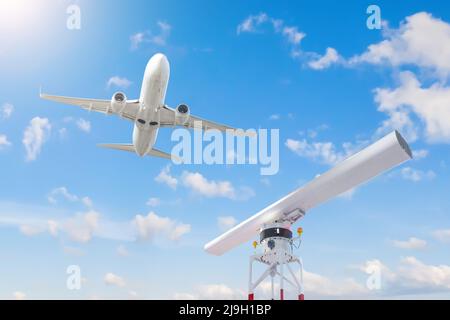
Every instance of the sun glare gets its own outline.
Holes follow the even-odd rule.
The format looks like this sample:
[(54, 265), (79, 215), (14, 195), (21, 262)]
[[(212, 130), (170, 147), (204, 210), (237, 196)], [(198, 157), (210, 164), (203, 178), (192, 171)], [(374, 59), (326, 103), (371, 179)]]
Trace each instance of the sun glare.
[(0, 0), (0, 32), (16, 33), (26, 28), (33, 28), (33, 25), (38, 21), (40, 14), (41, 16), (42, 1), (24, 0)]

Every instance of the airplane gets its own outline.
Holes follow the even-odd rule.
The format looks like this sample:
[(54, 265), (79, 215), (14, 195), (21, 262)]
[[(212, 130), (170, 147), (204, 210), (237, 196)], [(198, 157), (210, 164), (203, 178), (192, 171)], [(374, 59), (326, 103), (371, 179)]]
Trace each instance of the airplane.
[(204, 130), (214, 129), (224, 132), (228, 131), (236, 135), (251, 136), (252, 134), (228, 126), (203, 119), (190, 114), (190, 108), (185, 104), (179, 104), (175, 109), (165, 105), (165, 99), (170, 73), (170, 66), (167, 57), (161, 53), (157, 53), (150, 58), (145, 70), (139, 99), (129, 100), (123, 92), (114, 93), (111, 100), (90, 99), (58, 96), (40, 93), (40, 98), (60, 103), (78, 106), (86, 110), (115, 115), (133, 122), (134, 124), (132, 144), (99, 144), (100, 147), (132, 152), (142, 157), (147, 155), (169, 159), (172, 159), (172, 155), (154, 148), (159, 128), (182, 126), (188, 128), (200, 128)]

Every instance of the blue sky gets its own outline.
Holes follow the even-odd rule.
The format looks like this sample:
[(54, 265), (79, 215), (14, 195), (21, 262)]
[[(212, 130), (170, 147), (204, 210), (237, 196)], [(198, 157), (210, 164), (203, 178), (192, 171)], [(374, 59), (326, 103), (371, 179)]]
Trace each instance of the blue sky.
[[(450, 214), (449, 191), (450, 95), (450, 5), (440, 1), (398, 3), (377, 1), (384, 22), (382, 30), (371, 30), (366, 27), (368, 1), (281, 2), (257, 1), (27, 1), (22, 0), (1, 2), (0, 37), (0, 168), (0, 298), (22, 298), (121, 298), (165, 299), (180, 298), (243, 298), (246, 292), (248, 256), (254, 251), (248, 243), (219, 258), (204, 253), (203, 245), (224, 231), (219, 222), (241, 221), (326, 170), (332, 165), (393, 129), (401, 130), (415, 151), (417, 158), (349, 194), (312, 210), (300, 224), (305, 230), (301, 254), (307, 271), (305, 279), (306, 297), (329, 299), (340, 298), (450, 298)], [(115, 91), (123, 90), (130, 99), (138, 97), (144, 69), (149, 58), (158, 51), (167, 55), (171, 65), (171, 77), (166, 100), (171, 107), (186, 102), (195, 115), (243, 128), (280, 129), (280, 169), (277, 175), (261, 177), (258, 166), (168, 166), (165, 160), (100, 149), (95, 144), (106, 142), (131, 143), (131, 123), (38, 99), (39, 88), (54, 94), (109, 99)], [(83, 278), (81, 291), (66, 289), (66, 267), (78, 264)], [(367, 267), (378, 266), (382, 271), (382, 289), (371, 291), (366, 288)], [(75, 3), (81, 10), (81, 30), (68, 30), (66, 8)], [(136, 240), (133, 223), (142, 218), (153, 238)], [(168, 151), (172, 146), (170, 130), (162, 129), (156, 147)], [(198, 183), (212, 191), (225, 182), (233, 192), (205, 192)], [(195, 176), (197, 184), (186, 182), (186, 176)]]

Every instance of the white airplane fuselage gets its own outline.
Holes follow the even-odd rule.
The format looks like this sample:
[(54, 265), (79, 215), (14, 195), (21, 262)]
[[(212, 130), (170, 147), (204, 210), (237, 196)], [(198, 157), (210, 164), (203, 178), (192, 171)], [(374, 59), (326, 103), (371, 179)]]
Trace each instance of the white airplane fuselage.
[(170, 74), (170, 65), (165, 55), (158, 53), (151, 58), (146, 66), (139, 99), (139, 110), (136, 119), (133, 132), (133, 143), (136, 153), (140, 156), (144, 156), (152, 149), (157, 137), (160, 124), (159, 119), (159, 109), (164, 105), (166, 92)]

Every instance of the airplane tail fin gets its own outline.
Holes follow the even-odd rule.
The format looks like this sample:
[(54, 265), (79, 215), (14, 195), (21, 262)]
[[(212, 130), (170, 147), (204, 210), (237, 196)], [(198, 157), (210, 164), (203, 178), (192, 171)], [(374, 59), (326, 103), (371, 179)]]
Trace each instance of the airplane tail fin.
[[(118, 150), (131, 152), (135, 152), (135, 149), (133, 144), (100, 144), (97, 146), (104, 148), (106, 148)], [(154, 148), (152, 148), (147, 154), (147, 155), (152, 156), (163, 158), (171, 160), (176, 160), (180, 162), (181, 160), (176, 156), (159, 150)]]

